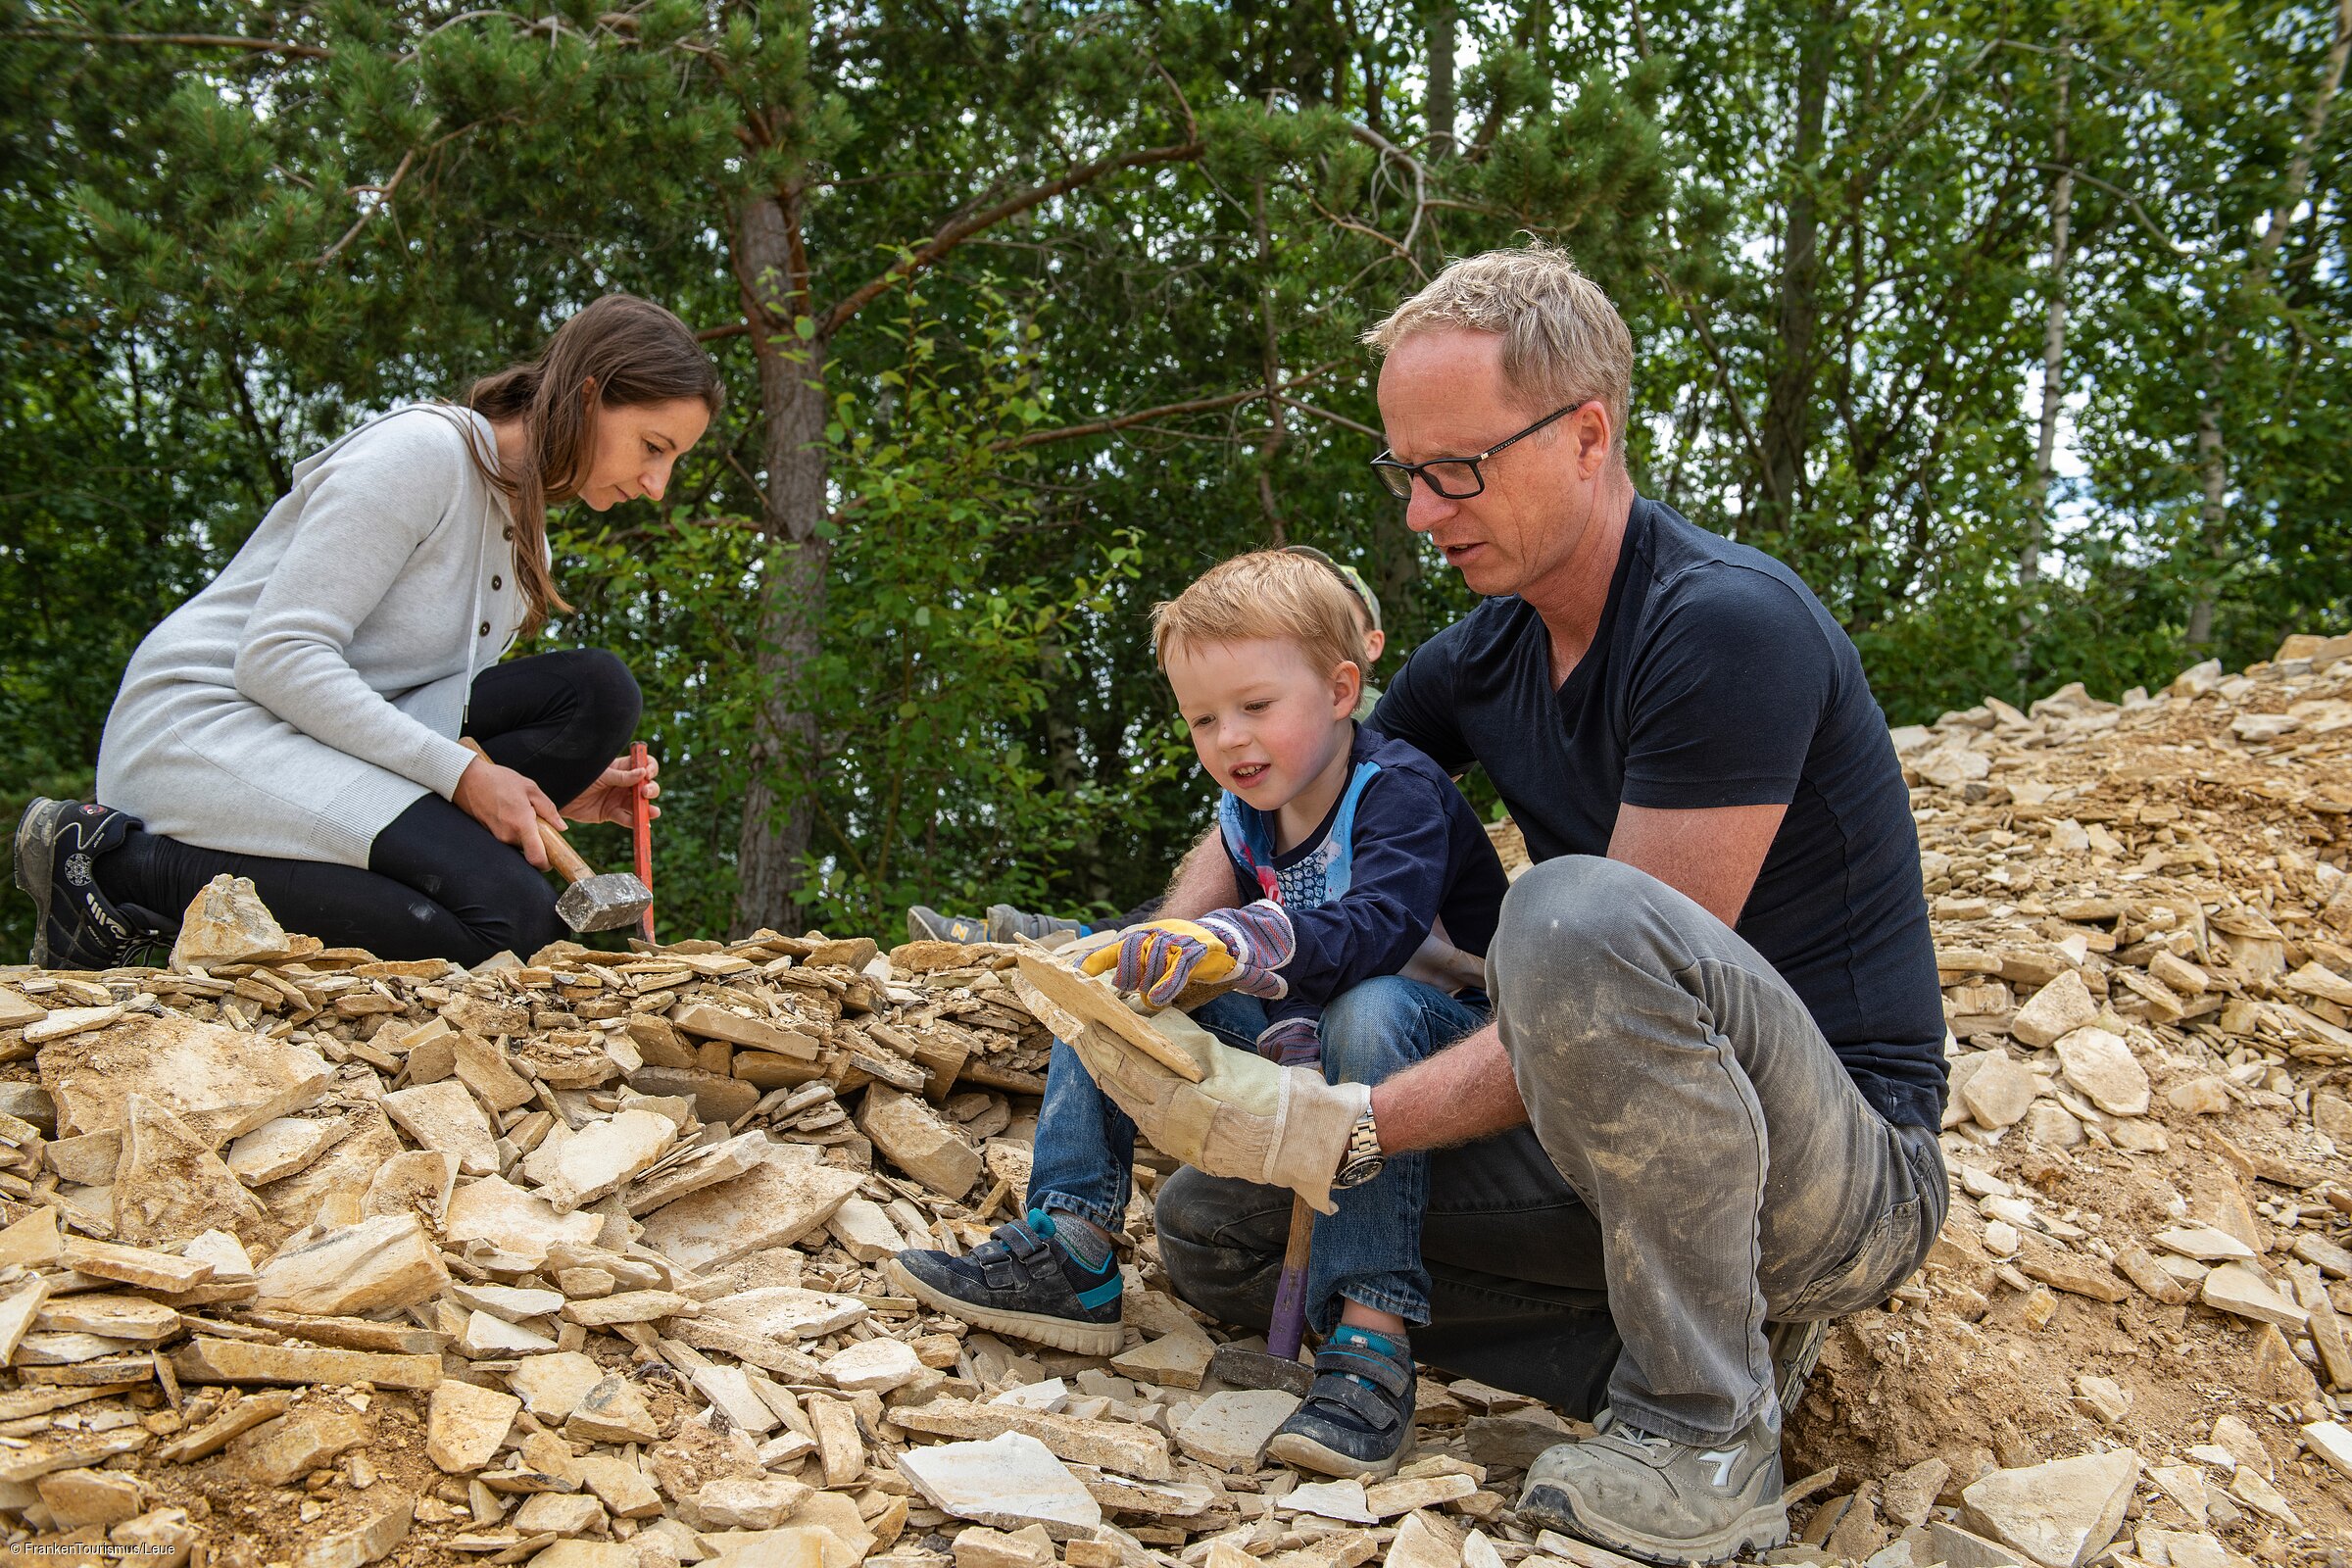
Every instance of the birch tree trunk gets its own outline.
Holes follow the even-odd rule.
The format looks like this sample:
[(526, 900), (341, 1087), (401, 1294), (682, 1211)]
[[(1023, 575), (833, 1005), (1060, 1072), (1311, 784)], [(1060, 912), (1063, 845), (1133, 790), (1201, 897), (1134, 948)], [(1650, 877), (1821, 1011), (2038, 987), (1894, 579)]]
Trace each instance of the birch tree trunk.
[(2021, 604), (2020, 640), (2012, 662), (2022, 678), (2033, 666), (2033, 639), (2037, 622), (2040, 555), (2048, 537), (2049, 500), (2053, 479), (2054, 450), (2064, 392), (2063, 370), (2067, 331), (2069, 242), (2074, 180), (2070, 143), (2071, 39), (2062, 39), (2059, 50), (2060, 68), (2052, 137), (2053, 163), (2057, 171), (2050, 197), (2051, 261), (2045, 325), (2034, 506), (2017, 564)]

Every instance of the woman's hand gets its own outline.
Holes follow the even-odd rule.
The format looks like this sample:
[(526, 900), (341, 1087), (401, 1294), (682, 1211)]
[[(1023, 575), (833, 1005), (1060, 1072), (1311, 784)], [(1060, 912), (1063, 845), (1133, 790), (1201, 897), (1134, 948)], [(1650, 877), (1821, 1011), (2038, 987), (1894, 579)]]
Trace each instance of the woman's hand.
[(528, 776), (477, 755), (464, 771), (452, 796), (453, 804), (484, 825), (498, 840), (518, 849), (536, 869), (547, 870), (548, 860), (538, 825), (542, 820), (562, 829), (563, 820), (554, 805)]
[[(623, 826), (634, 825), (634, 804), (640, 790), (649, 804), (661, 794), (657, 780), (660, 764), (650, 754), (643, 768), (632, 765), (626, 757), (618, 758), (585, 792), (563, 808), (562, 816), (576, 822), (608, 822)], [(659, 817), (662, 808), (652, 805), (649, 815)]]

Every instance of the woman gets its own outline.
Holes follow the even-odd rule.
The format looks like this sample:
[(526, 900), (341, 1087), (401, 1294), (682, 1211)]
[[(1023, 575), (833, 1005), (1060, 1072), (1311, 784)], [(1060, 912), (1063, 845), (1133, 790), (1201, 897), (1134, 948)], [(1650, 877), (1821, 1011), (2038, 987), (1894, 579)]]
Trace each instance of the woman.
[(438, 956), (469, 965), (505, 948), (525, 956), (563, 935), (537, 822), (630, 820), (636, 794), (657, 795), (656, 768), (614, 761), (640, 715), (638, 686), (616, 658), (599, 650), (553, 653), (498, 663), (505, 649), (560, 610), (546, 538), (547, 506), (576, 499), (598, 512), (638, 496), (661, 497), (679, 455), (699, 440), (721, 400), (716, 374), (688, 328), (665, 309), (620, 294), (592, 303), (561, 326), (537, 360), (475, 382), (464, 406), (413, 406), (368, 423), (298, 466), (292, 486), (219, 577), (152, 630), (131, 660), (100, 744), (96, 805), (35, 800), (17, 829), (16, 877), (40, 907), (33, 962), (95, 970), (169, 939), (196, 892), (218, 873), (248, 877), (284, 926), (395, 959)]

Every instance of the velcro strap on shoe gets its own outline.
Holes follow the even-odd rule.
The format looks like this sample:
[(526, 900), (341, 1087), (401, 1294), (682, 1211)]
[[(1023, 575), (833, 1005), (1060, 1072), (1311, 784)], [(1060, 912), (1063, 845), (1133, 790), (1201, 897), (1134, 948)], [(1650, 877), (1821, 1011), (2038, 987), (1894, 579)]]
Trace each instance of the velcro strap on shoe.
[(1397, 1404), (1381, 1393), (1337, 1372), (1324, 1371), (1312, 1382), (1306, 1402), (1310, 1404), (1319, 1401), (1337, 1405), (1350, 1412), (1374, 1431), (1386, 1432), (1397, 1426), (1401, 1412)]
[(1314, 1364), (1317, 1374), (1349, 1374), (1368, 1380), (1401, 1400), (1411, 1384), (1411, 1372), (1392, 1359), (1368, 1348), (1342, 1343), (1328, 1343), (1317, 1355)]

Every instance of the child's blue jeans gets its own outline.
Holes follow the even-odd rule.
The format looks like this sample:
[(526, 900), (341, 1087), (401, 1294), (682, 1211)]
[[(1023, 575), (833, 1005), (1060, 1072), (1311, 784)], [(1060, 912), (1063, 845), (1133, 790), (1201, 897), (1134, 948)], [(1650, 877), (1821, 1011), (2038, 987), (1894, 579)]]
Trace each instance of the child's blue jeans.
[[(1428, 1156), (1415, 1152), (1390, 1158), (1379, 1176), (1359, 1188), (1334, 1193), (1338, 1210), (1315, 1221), (1306, 1296), (1308, 1322), (1319, 1335), (1331, 1331), (1343, 1298), (1419, 1324), (1428, 1322), (1430, 1282), (1421, 1258), (1422, 1214), (1428, 1199)], [(1067, 1044), (1054, 1043), (1036, 1141), (1027, 1206), (1077, 1214), (1116, 1233), (1129, 1197), (1136, 1129), (1131, 1119), (1101, 1092)], [(1396, 976), (1367, 981), (1333, 1002), (1322, 1014), (1323, 1069), (1328, 1081), (1379, 1082), (1483, 1025), (1489, 1016), (1482, 998), (1459, 1000), (1429, 986)], [(1200, 1007), (1192, 1017), (1228, 1045), (1248, 1052), (1267, 1022), (1261, 1002), (1231, 992)]]

